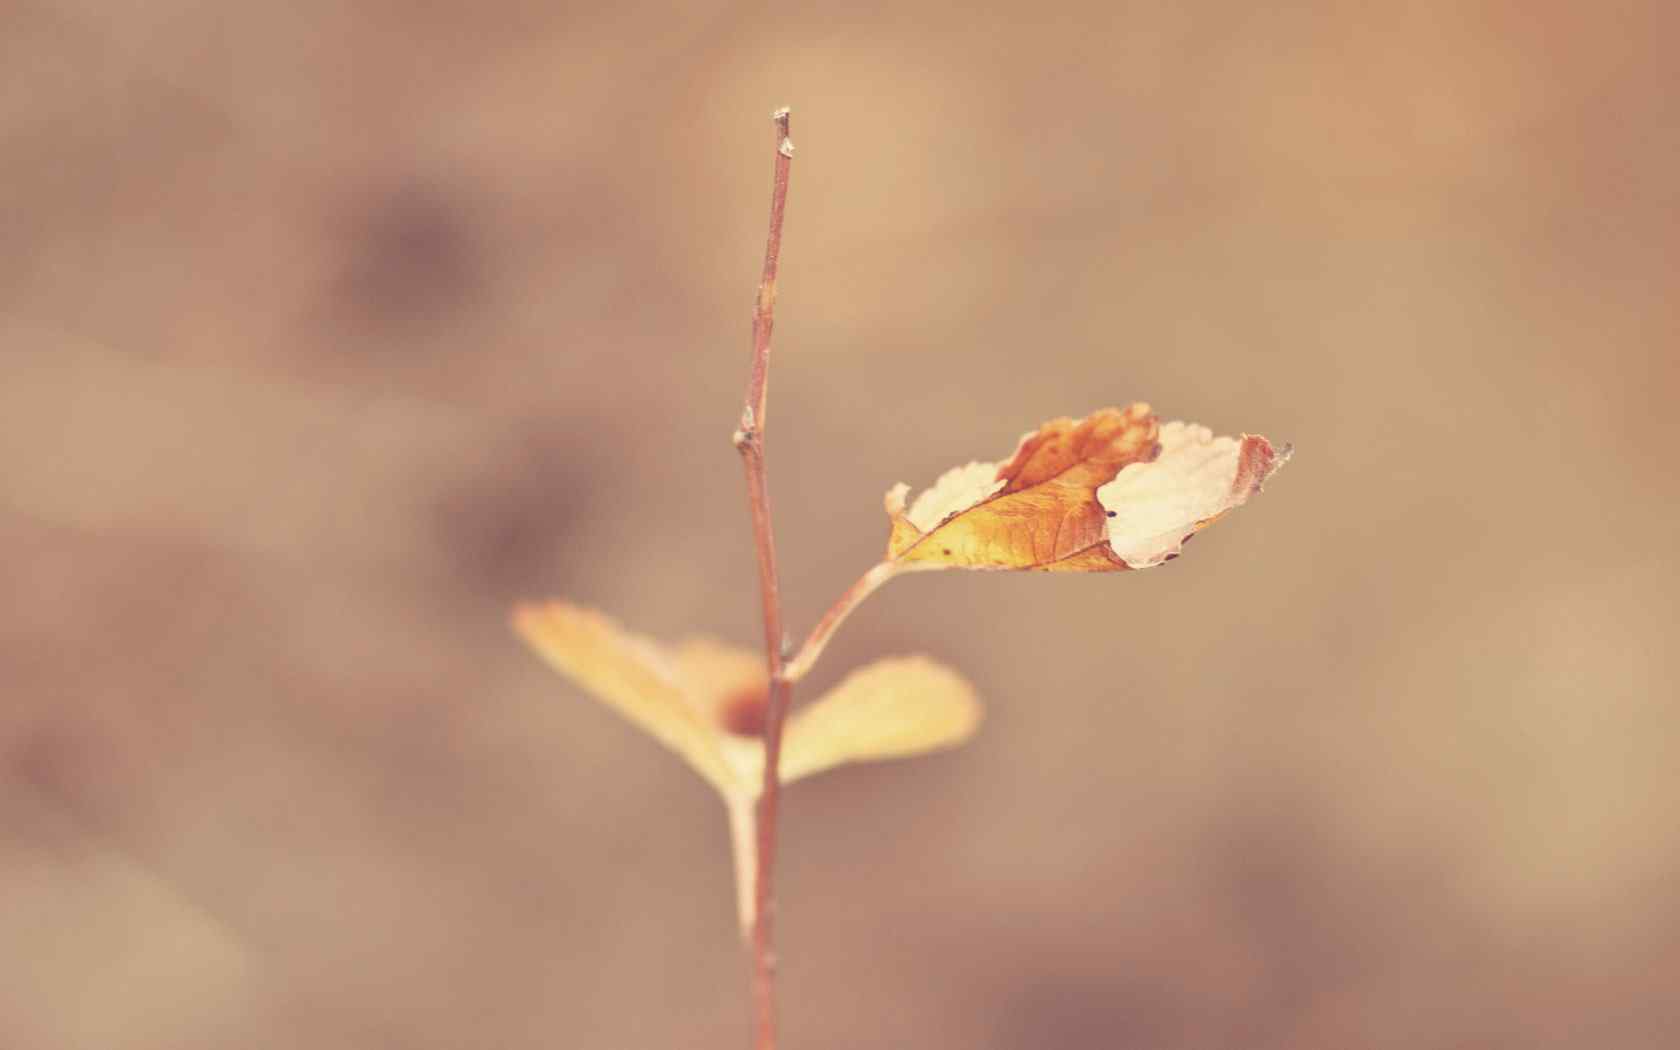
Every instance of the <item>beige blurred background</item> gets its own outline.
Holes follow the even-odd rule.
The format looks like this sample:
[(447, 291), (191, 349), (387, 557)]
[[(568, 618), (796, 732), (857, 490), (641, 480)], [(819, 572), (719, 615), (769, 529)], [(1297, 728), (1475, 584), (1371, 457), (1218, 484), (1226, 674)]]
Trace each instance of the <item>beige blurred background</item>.
[(771, 471), (791, 621), (801, 632), (884, 544), (883, 489), (1002, 452), (1040, 419), (1143, 397), (1164, 413), (1295, 442), (1298, 456), (1260, 498), (1163, 570), (1118, 577), (939, 575), (894, 583), (847, 625), (816, 681), (885, 652), (925, 651), (963, 667), (990, 707), (983, 735), (961, 752), (834, 773), (791, 792), (782, 885), (785, 1045), (794, 1048), (1662, 1047), (1680, 1026), (1680, 878), (1674, 469), (1680, 172), (1673, 10), (1664, 4), (1030, 5), (990, 13), (935, 4), (580, 8), (559, 3), (295, 4), (8, 0), (0, 15), (0, 938), (0, 1046), (8, 1050), (733, 1047), (745, 1044), (746, 1005), (721, 807), (683, 766), (523, 652), (504, 624), (517, 598), (565, 595), (660, 637), (702, 631), (751, 644), (758, 617), (741, 479), (732, 449), (767, 200), (773, 106), (794, 106), (795, 160), (772, 387)]

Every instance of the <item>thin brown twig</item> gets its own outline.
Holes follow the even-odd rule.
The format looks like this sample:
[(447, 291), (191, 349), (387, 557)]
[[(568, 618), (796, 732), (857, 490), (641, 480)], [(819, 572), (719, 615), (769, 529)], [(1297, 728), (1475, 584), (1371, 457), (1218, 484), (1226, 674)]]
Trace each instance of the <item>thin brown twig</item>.
[(753, 355), (741, 421), (733, 439), (745, 471), (758, 565), (768, 675), (770, 684), (764, 728), (764, 780), (758, 805), (756, 853), (754, 859), (754, 915), (750, 940), (754, 1043), (757, 1050), (775, 1050), (776, 1038), (773, 876), (780, 788), (779, 766), (783, 728), (793, 685), (783, 674), (785, 642), (764, 455), (768, 370), (780, 248), (793, 146), (789, 138), (789, 111), (785, 107), (773, 114), (776, 132), (776, 157), (765, 261), (753, 314)]

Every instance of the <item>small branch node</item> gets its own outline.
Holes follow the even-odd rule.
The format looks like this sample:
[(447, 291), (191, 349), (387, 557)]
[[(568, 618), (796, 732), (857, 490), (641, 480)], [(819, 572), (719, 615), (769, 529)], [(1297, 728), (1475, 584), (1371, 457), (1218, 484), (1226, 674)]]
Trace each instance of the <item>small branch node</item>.
[(758, 440), (758, 434), (754, 412), (751, 406), (747, 405), (743, 409), (738, 427), (732, 434), (732, 443), (737, 450), (743, 453), (748, 452), (750, 447)]

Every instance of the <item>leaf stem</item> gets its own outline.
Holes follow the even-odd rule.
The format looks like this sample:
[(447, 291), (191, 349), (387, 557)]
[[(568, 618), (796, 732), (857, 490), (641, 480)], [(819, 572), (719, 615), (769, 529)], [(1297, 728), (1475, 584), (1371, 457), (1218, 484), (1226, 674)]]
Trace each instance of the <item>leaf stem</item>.
[(767, 383), (779, 256), (793, 146), (789, 138), (789, 110), (783, 107), (772, 115), (776, 133), (776, 155), (765, 259), (752, 319), (753, 357), (740, 424), (733, 437), (745, 471), (758, 566), (767, 666), (770, 687), (763, 736), (765, 752), (763, 786), (758, 803), (756, 848), (753, 859), (753, 919), (749, 940), (755, 1050), (775, 1050), (776, 1040), (773, 866), (776, 849), (780, 786), (779, 765), (783, 730), (793, 686), (783, 675), (785, 641), (764, 454), (764, 434), (767, 417)]
[(810, 671), (843, 621), (866, 599), (898, 573), (898, 564), (884, 560), (866, 572), (830, 607), (805, 640), (797, 654), (782, 669), (782, 678), (791, 683), (799, 681)]
[(726, 802), (736, 886), (738, 919), (744, 943), (751, 944), (755, 906), (756, 830), (755, 803), (749, 798), (731, 798)]

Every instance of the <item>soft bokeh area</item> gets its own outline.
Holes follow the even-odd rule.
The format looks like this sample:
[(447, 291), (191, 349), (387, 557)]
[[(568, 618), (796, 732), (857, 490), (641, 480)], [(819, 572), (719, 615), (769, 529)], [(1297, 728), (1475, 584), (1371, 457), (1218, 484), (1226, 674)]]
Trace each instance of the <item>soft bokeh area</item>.
[(759, 638), (751, 542), (734, 450), (772, 160), (771, 108), (793, 106), (794, 165), (771, 391), (769, 456), (790, 620), (800, 634), (884, 546), (883, 490), (998, 455), (1042, 419), (1147, 398), (1165, 415), (1294, 442), (1298, 454), (1261, 496), (1160, 570), (1114, 576), (935, 574), (893, 582), (845, 626), (809, 692), (873, 656), (923, 651), (964, 669), (989, 707), (980, 737), (959, 752), (829, 773), (789, 792), (780, 918), (787, 1050), (1662, 1048), (1680, 1027), (1680, 776), (1676, 767), (1680, 170), (1673, 7), (1661, 3), (953, 6), (223, 3), (11, 0), (0, 8), (0, 1011), (5, 1050), (742, 1047), (748, 1019), (722, 806), (681, 763), (539, 663), (506, 626), (512, 602), (551, 595), (602, 608), (648, 635)]

